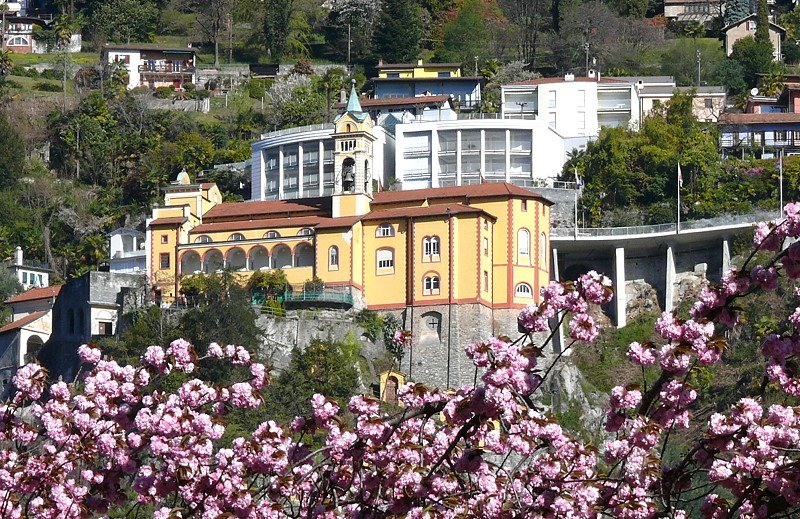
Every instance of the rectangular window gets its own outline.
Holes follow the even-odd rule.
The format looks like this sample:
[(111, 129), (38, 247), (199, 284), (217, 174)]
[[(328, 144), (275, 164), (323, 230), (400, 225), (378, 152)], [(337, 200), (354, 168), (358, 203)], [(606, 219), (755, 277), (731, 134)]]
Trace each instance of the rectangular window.
[(390, 78), (395, 79), (400, 78), (400, 73), (395, 72), (393, 73), (387, 73), (387, 78)]
[(106, 322), (102, 321), (98, 323), (98, 334), (102, 336), (109, 336), (113, 335), (113, 327), (112, 322)]
[(449, 72), (438, 72), (438, 74), (437, 74), (439, 78), (447, 78), (451, 77), (451, 73)]
[(392, 249), (381, 249), (377, 251), (377, 267), (378, 271), (394, 270), (394, 257)]
[(713, 108), (713, 100), (709, 98), (705, 98), (707, 99), (704, 99), (704, 107), (708, 109)]
[(556, 108), (557, 91), (553, 90), (549, 90), (551, 91), (548, 91), (548, 108)]
[(549, 112), (548, 115), (548, 126), (553, 129), (557, 128), (556, 127), (557, 121), (556, 112)]
[(577, 113), (577, 128), (581, 130), (585, 129), (586, 125), (586, 113), (582, 111)]
[(484, 237), (483, 240), (483, 252), (484, 256), (488, 256), (489, 248), (489, 242), (488, 238)]
[(164, 234), (160, 236), (161, 244), (167, 244), (168, 242), (168, 235)]
[(22, 272), (22, 282), (23, 284), (27, 284), (28, 282), (28, 273), (26, 272)]
[(159, 262), (161, 271), (162, 270), (169, 269), (170, 267), (170, 254), (168, 253), (161, 253), (159, 257)]
[(489, 290), (489, 276), (488, 271), (483, 271), (483, 288), (484, 292)]
[(528, 201), (526, 200), (522, 200), (521, 203), (521, 207), (522, 211), (527, 211), (528, 207)]
[(774, 136), (775, 141), (786, 141), (787, 137), (787, 132), (785, 131), (775, 131), (775, 138)]

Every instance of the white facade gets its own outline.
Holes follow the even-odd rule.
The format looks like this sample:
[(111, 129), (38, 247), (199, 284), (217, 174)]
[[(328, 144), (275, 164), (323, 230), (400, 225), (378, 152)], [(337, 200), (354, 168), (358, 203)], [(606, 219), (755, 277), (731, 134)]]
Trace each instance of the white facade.
[(519, 119), (483, 119), (475, 118), (452, 121), (418, 122), (399, 124), (395, 127), (395, 179), (401, 183), (403, 189), (414, 189), (474, 184), (482, 182), (508, 182), (523, 186), (532, 187), (535, 179), (553, 178), (559, 174), (565, 159), (565, 139), (541, 120)]
[(128, 89), (144, 86), (153, 89), (160, 86), (173, 86), (180, 89), (186, 83), (196, 83), (196, 59), (195, 50), (190, 47), (184, 48), (163, 48), (153, 45), (114, 45), (108, 44), (103, 47), (102, 61), (107, 64), (118, 62), (123, 64), (128, 74)]
[(6, 268), (15, 275), (23, 290), (27, 290), (32, 288), (45, 287), (49, 286), (49, 269), (31, 265), (26, 265), (24, 259), (24, 255), (22, 250), (19, 246), (15, 248), (14, 261)]
[(145, 248), (146, 245), (144, 233), (139, 232), (132, 229), (125, 229), (121, 228), (113, 231), (109, 234), (110, 247), (110, 272), (135, 273), (146, 274), (147, 256)]

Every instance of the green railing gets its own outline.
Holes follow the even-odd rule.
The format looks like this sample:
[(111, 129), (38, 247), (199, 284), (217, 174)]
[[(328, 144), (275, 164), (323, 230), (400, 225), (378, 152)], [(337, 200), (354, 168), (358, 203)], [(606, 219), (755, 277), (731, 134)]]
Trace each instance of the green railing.
[(323, 289), (321, 290), (306, 291), (304, 290), (288, 292), (284, 295), (284, 302), (309, 302), (336, 303), (352, 305), (353, 301), (352, 294), (348, 291)]

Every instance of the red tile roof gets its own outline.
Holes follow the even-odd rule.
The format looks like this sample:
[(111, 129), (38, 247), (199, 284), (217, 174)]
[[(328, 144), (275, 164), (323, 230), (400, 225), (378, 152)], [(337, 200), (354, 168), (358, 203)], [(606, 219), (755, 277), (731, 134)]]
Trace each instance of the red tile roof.
[(18, 329), (39, 319), (46, 315), (49, 311), (38, 311), (30, 314), (24, 317), (6, 325), (0, 328), (0, 334), (10, 331)]
[[(559, 83), (567, 82), (563, 76), (561, 77), (557, 77), (539, 78), (511, 83), (509, 85), (537, 85)], [(627, 81), (611, 78), (601, 77), (599, 81), (595, 78), (587, 77), (575, 77), (574, 80), (569, 82), (588, 82), (611, 83), (619, 83), (623, 84)]]
[(362, 216), (354, 216), (350, 217), (328, 218), (321, 220), (322, 221), (314, 227), (316, 229), (326, 229), (349, 228), (362, 219)]
[(163, 218), (159, 218), (150, 222), (149, 226), (172, 226), (174, 227), (183, 224), (187, 219), (184, 217), (165, 217)]
[(226, 231), (234, 231), (258, 229), (267, 229), (293, 227), (312, 227), (319, 223), (322, 218), (314, 216), (309, 216), (305, 217), (294, 217), (238, 221), (231, 221), (211, 223), (204, 223), (190, 230), (190, 234), (199, 234)]
[(765, 123), (800, 123), (800, 113), (724, 113), (720, 115), (719, 124), (737, 125)]
[(439, 205), (409, 208), (402, 208), (388, 209), (373, 211), (362, 218), (363, 221), (382, 220), (411, 217), (447, 216), (448, 212), (452, 214), (482, 214), (491, 217), (494, 221), (495, 217), (486, 213), (482, 209), (458, 204), (441, 204)]
[(400, 191), (385, 191), (374, 194), (373, 206), (377, 205), (429, 200), (453, 198), (485, 198), (496, 197), (537, 199), (550, 205), (553, 203), (534, 191), (508, 183), (492, 183), (447, 187)]
[(202, 183), (201, 186), (202, 189), (207, 190), (211, 189), (214, 185), (215, 187), (215, 183), (211, 182), (207, 182), (209, 183)]
[(59, 285), (39, 288), (32, 288), (22, 293), (5, 300), (5, 304), (52, 298), (56, 297), (60, 294), (61, 286)]
[[(389, 106), (400, 106), (407, 105), (411, 106), (429, 104), (438, 104), (446, 102), (451, 98), (447, 95), (434, 95), (430, 96), (423, 96), (399, 98), (361, 99), (360, 102), (363, 108)], [(346, 103), (338, 103), (333, 107), (338, 108), (343, 108)]]
[(246, 219), (257, 219), (271, 216), (290, 215), (295, 212), (295, 216), (319, 215), (324, 216), (330, 212), (332, 202), (329, 198), (309, 198), (293, 200), (255, 201), (227, 203), (216, 205), (203, 215), (204, 222), (226, 221)]

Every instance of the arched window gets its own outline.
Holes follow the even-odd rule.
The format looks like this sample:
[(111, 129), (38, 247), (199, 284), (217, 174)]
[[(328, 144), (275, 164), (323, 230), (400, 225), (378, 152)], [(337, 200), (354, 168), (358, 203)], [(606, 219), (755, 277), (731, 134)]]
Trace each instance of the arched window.
[(423, 295), (440, 295), (440, 279), (438, 275), (431, 275), (425, 277), (423, 281)]
[(540, 241), (539, 245), (540, 251), (540, 260), (539, 260), (541, 268), (547, 268), (547, 239), (546, 235), (543, 231), (540, 236)]
[(377, 229), (376, 233), (376, 237), (391, 237), (395, 235), (395, 229), (391, 224), (385, 223), (380, 225)]
[(528, 230), (524, 229), (520, 229), (518, 232), (518, 264), (523, 264), (527, 265), (530, 264), (530, 234)]
[(27, 38), (23, 36), (17, 36), (10, 39), (7, 44), (9, 46), (28, 46), (29, 42)]
[(228, 241), (243, 241), (245, 238), (243, 234), (239, 233), (234, 233), (229, 236)]
[(521, 283), (516, 286), (515, 293), (516, 297), (525, 298), (529, 298), (533, 297), (533, 293), (532, 289), (530, 285), (526, 283)]
[(377, 264), (377, 270), (379, 274), (388, 274), (394, 272), (394, 250), (386, 248), (388, 249), (378, 249), (376, 254)]
[(423, 261), (439, 261), (440, 251), (440, 238), (437, 236), (430, 237), (425, 237), (423, 240)]
[(313, 234), (313, 230), (309, 228), (303, 228), (296, 234), (299, 236), (310, 236)]
[(276, 231), (272, 230), (265, 233), (264, 238), (266, 239), (270, 239), (279, 238), (280, 234)]
[(67, 313), (67, 317), (69, 334), (74, 334), (75, 332), (75, 317), (74, 310), (72, 309), (68, 309)]
[(339, 270), (339, 252), (338, 247), (332, 245), (329, 249), (329, 270), (334, 271)]
[(211, 242), (211, 238), (206, 235), (202, 235), (195, 238), (194, 243), (207, 243)]

